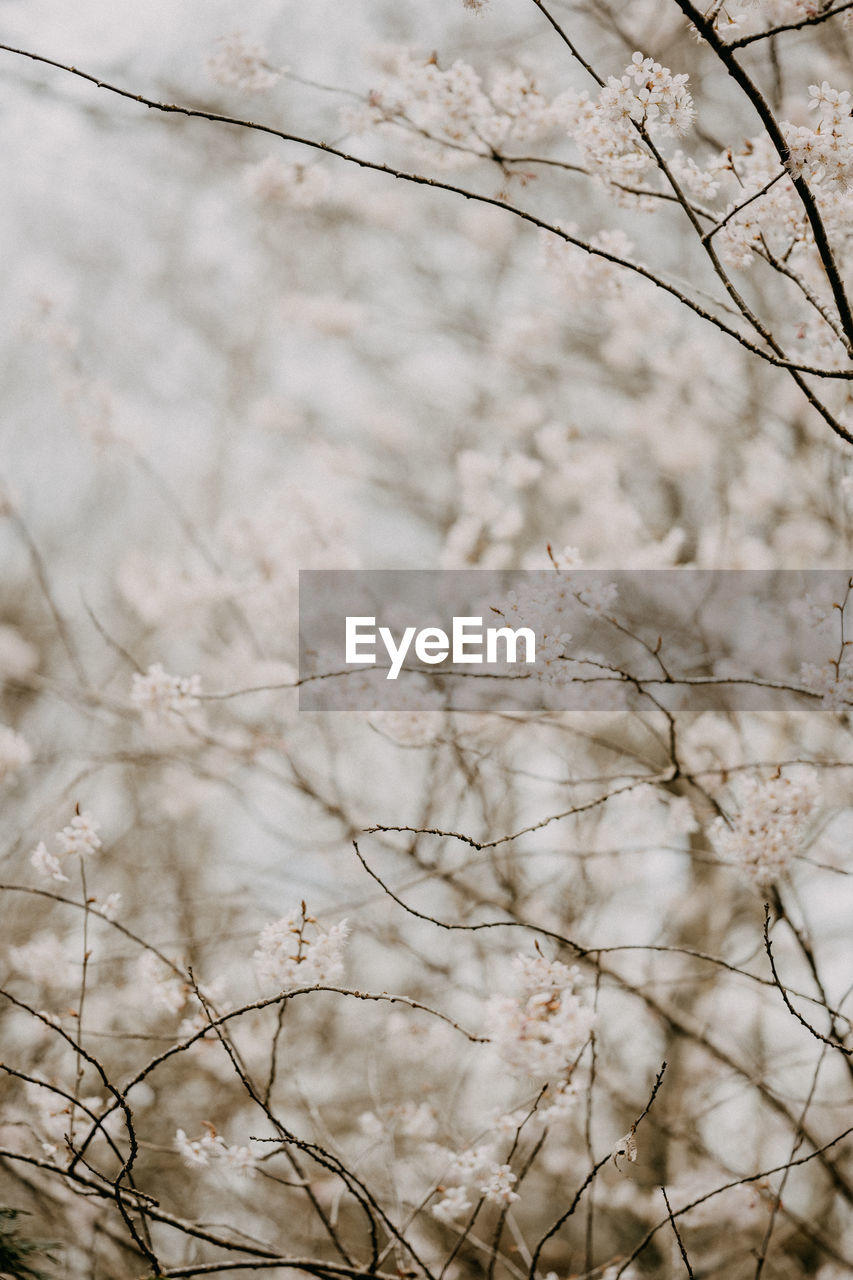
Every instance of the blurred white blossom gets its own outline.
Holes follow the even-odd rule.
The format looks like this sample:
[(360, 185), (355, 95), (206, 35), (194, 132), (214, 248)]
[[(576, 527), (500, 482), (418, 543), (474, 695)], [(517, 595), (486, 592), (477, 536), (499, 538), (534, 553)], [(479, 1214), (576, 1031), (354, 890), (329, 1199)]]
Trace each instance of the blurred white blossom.
[(168, 675), (160, 663), (150, 665), (145, 675), (135, 673), (132, 678), (131, 703), (149, 724), (176, 724), (190, 710), (199, 705), (198, 696), (201, 692), (200, 678), (197, 674), (187, 677)]
[(445, 1190), (442, 1198), (434, 1203), (431, 1208), (432, 1213), (440, 1222), (451, 1223), (459, 1219), (472, 1209), (472, 1203), (468, 1199), (464, 1186), (455, 1186)]
[(49, 987), (60, 981), (65, 985), (69, 976), (69, 950), (67, 944), (50, 930), (44, 930), (19, 947), (9, 947), (9, 959), (14, 970), (28, 977), (38, 984)]
[(199, 1139), (190, 1139), (182, 1128), (177, 1129), (174, 1140), (174, 1146), (186, 1166), (195, 1169), (208, 1168), (212, 1165), (217, 1165), (226, 1172), (249, 1178), (253, 1177), (257, 1168), (256, 1158), (247, 1146), (229, 1146), (223, 1138), (215, 1132), (212, 1126), (208, 1126), (208, 1131)]
[(208, 70), (215, 81), (222, 86), (236, 89), (247, 94), (255, 94), (271, 89), (281, 79), (281, 72), (270, 65), (267, 51), (260, 45), (248, 41), (241, 32), (234, 32), (220, 38), (216, 43), (215, 51), (210, 55), (207, 62)]
[(15, 626), (0, 623), (0, 683), (24, 680), (37, 669), (39, 661), (39, 655), (37, 650), (21, 633)]
[(146, 1000), (171, 1013), (176, 1014), (180, 1012), (186, 1003), (189, 992), (188, 984), (171, 970), (168, 965), (150, 950), (146, 950), (139, 959), (136, 970), (139, 986), (145, 993)]
[(30, 763), (32, 759), (32, 752), (30, 746), (21, 735), (8, 726), (0, 724), (0, 784), (14, 781), (21, 769)]
[(42, 876), (58, 882), (68, 882), (69, 878), (62, 871), (60, 862), (57, 856), (49, 852), (44, 842), (42, 840), (31, 854), (30, 861), (32, 866)]
[(245, 177), (246, 189), (255, 200), (267, 206), (279, 204), (299, 209), (306, 209), (314, 207), (326, 199), (331, 192), (332, 184), (329, 174), (322, 166), (315, 164), (286, 162), (271, 153), (262, 161), (246, 170)]

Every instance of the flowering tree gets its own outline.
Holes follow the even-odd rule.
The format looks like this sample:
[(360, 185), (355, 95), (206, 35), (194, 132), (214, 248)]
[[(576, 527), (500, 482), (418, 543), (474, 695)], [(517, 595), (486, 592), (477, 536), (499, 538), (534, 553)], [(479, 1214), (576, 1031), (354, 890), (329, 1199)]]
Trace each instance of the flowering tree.
[[(190, 31), (167, 9), (132, 19), (85, 6), (67, 31), (46, 2), (38, 37), (27, 13), (10, 22), (2, 102), (25, 143), (2, 212), (14, 244), (4, 458), (0, 766), (5, 831), (0, 1269), (15, 1275), (189, 1276), (251, 1271), (389, 1279), (844, 1275), (853, 1267), (849, 949), (849, 578), (799, 604), (818, 659), (797, 669), (784, 710), (744, 711), (719, 692), (742, 676), (724, 664), (675, 678), (676, 628), (638, 630), (612, 584), (590, 595), (577, 565), (625, 569), (837, 568), (848, 550), (853, 324), (849, 300), (852, 4), (786, 0), (721, 4), (449, 0), (429, 11), (331, 2), (282, 23), (274, 5), (237, 33), (201, 4)], [(549, 635), (542, 713), (456, 712), (421, 699), (393, 710), (298, 711), (296, 568), (414, 566), (549, 569), (554, 592), (509, 603)], [(574, 653), (559, 617), (566, 601), (639, 647), (641, 670)], [(586, 711), (565, 711), (556, 694), (588, 678), (597, 695)]]

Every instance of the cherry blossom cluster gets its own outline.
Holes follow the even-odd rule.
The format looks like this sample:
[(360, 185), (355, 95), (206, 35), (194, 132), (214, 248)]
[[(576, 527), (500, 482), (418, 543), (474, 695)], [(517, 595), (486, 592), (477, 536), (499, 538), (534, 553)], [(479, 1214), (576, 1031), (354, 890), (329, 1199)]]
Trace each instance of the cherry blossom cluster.
[[(443, 1197), (432, 1205), (432, 1214), (442, 1222), (453, 1222), (471, 1210), (473, 1206), (471, 1197), (480, 1195), (489, 1203), (505, 1208), (519, 1199), (519, 1194), (513, 1189), (517, 1179), (509, 1164), (498, 1162), (496, 1144), (484, 1143), (458, 1153), (451, 1153), (439, 1187)], [(436, 1147), (435, 1154), (447, 1155)]]
[(783, 128), (789, 152), (789, 169), (809, 181), (847, 192), (853, 180), (853, 121), (851, 117), (850, 92), (834, 89), (824, 80), (821, 85), (809, 85), (810, 100), (809, 109), (821, 111), (821, 117), (815, 129), (784, 123)]
[(259, 936), (258, 945), (253, 957), (258, 977), (262, 984), (280, 990), (292, 987), (309, 986), (336, 981), (343, 973), (343, 950), (349, 931), (346, 920), (340, 921), (327, 931), (321, 930), (316, 920), (307, 914), (304, 903), (283, 917), (264, 926)]
[[(541, 238), (543, 255), (552, 283), (558, 283), (574, 297), (597, 301), (621, 298), (630, 278), (620, 262), (632, 260), (633, 243), (623, 231), (616, 229), (600, 231), (589, 237), (588, 243), (595, 253), (591, 253), (550, 233), (544, 232)], [(567, 224), (562, 228), (571, 236), (579, 232), (576, 224)]]
[[(787, 173), (770, 138), (764, 134), (747, 139), (739, 150), (722, 152), (705, 170), (696, 169), (697, 181), (704, 179), (709, 188), (726, 179), (733, 192), (715, 239), (724, 262), (739, 268), (749, 267), (757, 256), (790, 260), (819, 295), (823, 283), (815, 262), (810, 228), (789, 173), (807, 179), (819, 200), (822, 218), (829, 231), (840, 236), (839, 250), (843, 250), (849, 230), (849, 201), (846, 194), (853, 179), (853, 128), (849, 91), (838, 91), (825, 82), (809, 86), (810, 109), (822, 112), (815, 128), (783, 121), (781, 127), (789, 152)], [(827, 325), (816, 318), (812, 355), (839, 356), (832, 348), (832, 334)]]
[(739, 865), (759, 888), (771, 885), (787, 872), (793, 860), (802, 850), (808, 819), (816, 805), (819, 793), (816, 777), (811, 771), (804, 770), (795, 774), (789, 773), (763, 781), (755, 778), (743, 779), (738, 789), (738, 811), (730, 822), (721, 817), (714, 820), (709, 830), (712, 845), (720, 856)]
[(743, 270), (752, 264), (757, 254), (765, 254), (768, 250), (781, 257), (804, 240), (807, 232), (806, 220), (792, 183), (782, 167), (778, 153), (767, 135), (758, 135), (747, 140), (737, 152), (729, 151), (717, 157), (707, 170), (709, 175), (730, 183), (732, 195), (724, 213), (724, 222), (714, 239), (721, 257), (729, 265)]
[(545, 583), (534, 580), (519, 590), (511, 590), (504, 601), (492, 607), (512, 628), (530, 627), (537, 637), (536, 674), (550, 684), (565, 684), (579, 674), (579, 663), (592, 661), (593, 655), (574, 654), (570, 659), (566, 649), (573, 636), (568, 627), (575, 625), (585, 612), (600, 616), (606, 615), (614, 605), (618, 592), (617, 584), (600, 578), (576, 578), (559, 564), (579, 563), (575, 548), (567, 548), (562, 560), (554, 559), (556, 571)]
[(701, 167), (696, 161), (678, 149), (668, 160), (669, 170), (683, 191), (703, 200), (710, 201), (717, 196), (720, 186), (720, 169), (723, 163), (712, 164), (706, 168)]
[[(55, 1159), (64, 1153), (71, 1159), (66, 1146), (71, 1117), (78, 1108), (97, 1115), (105, 1110), (105, 1099), (99, 1095), (84, 1095), (75, 1103), (34, 1081), (27, 1081), (24, 1085), (24, 1093), (31, 1112), (35, 1114), (37, 1130), (41, 1138), (41, 1149), (48, 1159)], [(105, 1123), (108, 1130), (115, 1126), (108, 1118)]]
[(405, 1138), (419, 1143), (419, 1164), (425, 1163), (433, 1167), (437, 1196), (430, 1210), (439, 1221), (452, 1224), (469, 1213), (478, 1199), (504, 1209), (520, 1198), (514, 1187), (518, 1178), (501, 1154), (501, 1144), (517, 1135), (520, 1117), (509, 1115), (495, 1116), (490, 1127), (492, 1132), (482, 1140), (461, 1150), (449, 1148), (433, 1140), (438, 1130), (438, 1123), (434, 1110), (428, 1103), (408, 1101), (397, 1105), (388, 1105), (363, 1113), (359, 1119), (359, 1127), (364, 1134), (375, 1139), (390, 1139), (395, 1144)]
[(537, 638), (536, 659), (536, 672), (539, 677), (552, 683), (562, 683), (570, 678), (566, 661), (566, 647), (571, 639), (571, 633), (567, 628), (572, 612), (577, 610), (576, 596), (568, 575), (557, 572), (546, 587), (534, 581), (520, 589), (508, 591), (506, 599), (491, 607), (514, 629), (525, 627), (532, 629)]
[(518, 1074), (551, 1080), (567, 1077), (588, 1040), (594, 1024), (594, 1011), (576, 992), (580, 975), (577, 967), (569, 967), (558, 961), (551, 961), (538, 953), (533, 956), (518, 954), (512, 963), (518, 995), (492, 998), (488, 1005), (488, 1034), (502, 1059)]
[(234, 32), (220, 38), (216, 43), (216, 48), (207, 61), (208, 70), (214, 80), (223, 87), (232, 88), (246, 94), (257, 94), (271, 89), (281, 79), (281, 73), (269, 64), (267, 51), (261, 46), (247, 41), (241, 32)]
[(183, 1128), (176, 1131), (174, 1142), (175, 1148), (187, 1167), (195, 1169), (208, 1168), (214, 1163), (225, 1171), (247, 1177), (254, 1176), (257, 1166), (256, 1158), (247, 1146), (229, 1146), (221, 1136), (217, 1134), (213, 1126), (208, 1126), (208, 1132), (198, 1139), (189, 1139)]
[(457, 482), (461, 515), (448, 532), (442, 555), (442, 565), (449, 568), (476, 561), (483, 567), (505, 567), (512, 563), (512, 540), (525, 525), (524, 494), (531, 490), (543, 472), (543, 463), (518, 450), (488, 452), (476, 449), (461, 450), (456, 462)]
[[(504, 144), (524, 145), (543, 139), (566, 127), (571, 107), (571, 94), (563, 94), (551, 100), (544, 95), (532, 74), (519, 68), (506, 68), (495, 71), (487, 91), (476, 69), (459, 58), (444, 70), (435, 55), (426, 60), (414, 56), (407, 48), (393, 48), (385, 53), (386, 78), (370, 93), (367, 107), (346, 108), (342, 117), (345, 127), (354, 134), (379, 125), (393, 124), (428, 139), (463, 149), (456, 152), (455, 163), (468, 163), (473, 158), (487, 156)], [(454, 158), (445, 148), (429, 152), (434, 160), (454, 163)]]
[(636, 51), (621, 77), (609, 77), (599, 96), (599, 106), (604, 115), (616, 124), (629, 128), (632, 123), (647, 126), (653, 132), (665, 135), (681, 135), (687, 132), (694, 120), (695, 112), (691, 96), (687, 88), (688, 76), (684, 74), (673, 75), (671, 70)]
[(804, 688), (821, 697), (821, 704), (824, 709), (838, 713), (849, 711), (853, 705), (853, 669), (847, 659), (847, 650), (844, 650), (844, 659), (840, 662), (829, 661), (823, 664), (801, 664), (800, 677)]
[(102, 842), (97, 833), (100, 825), (88, 812), (77, 812), (72, 818), (69, 824), (56, 834), (55, 839), (59, 850), (52, 854), (42, 840), (30, 856), (30, 863), (40, 875), (58, 882), (67, 882), (68, 878), (62, 870), (63, 861), (75, 856), (85, 859), (101, 847)]
[(588, 168), (608, 183), (626, 185), (633, 184), (655, 165), (654, 157), (643, 137), (644, 131), (657, 138), (685, 134), (693, 123), (695, 113), (685, 74), (673, 74), (671, 70), (636, 51), (621, 77), (610, 77), (595, 99), (586, 91), (568, 95), (568, 131), (575, 141)]
[(149, 666), (146, 674), (134, 673), (130, 697), (132, 706), (141, 713), (146, 722), (153, 725), (178, 723), (186, 712), (198, 706), (198, 696), (201, 692), (200, 677), (196, 674), (189, 677), (169, 675), (159, 662)]

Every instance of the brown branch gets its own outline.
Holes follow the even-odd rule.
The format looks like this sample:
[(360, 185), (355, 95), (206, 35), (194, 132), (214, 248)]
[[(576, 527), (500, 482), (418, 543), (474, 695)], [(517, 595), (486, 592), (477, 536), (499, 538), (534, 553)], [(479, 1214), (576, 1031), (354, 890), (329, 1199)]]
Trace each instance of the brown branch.
[[(107, 1116), (119, 1106), (122, 1111), (128, 1137), (129, 1153), (111, 1184), (111, 1188), (116, 1205), (138, 1249), (151, 1265), (156, 1275), (159, 1269), (159, 1262), (151, 1247), (137, 1229), (124, 1203), (122, 1196), (121, 1182), (130, 1176), (138, 1154), (138, 1146), (131, 1109), (124, 1095), (112, 1084), (100, 1062), (60, 1025), (14, 996), (7, 989), (0, 989), (0, 994), (14, 1006), (26, 1012), (62, 1037), (76, 1053), (93, 1067), (105, 1087), (115, 1099), (113, 1107), (101, 1116), (95, 1127), (95, 1132)], [(74, 1155), (74, 1163), (79, 1159), (80, 1153)], [(144, 1219), (144, 1213), (140, 1208), (140, 1213)]]
[(670, 1222), (672, 1226), (675, 1237), (690, 1280), (694, 1280), (694, 1274), (682, 1239), (673, 1215), (671, 1206), (667, 1195), (666, 1188), (662, 1185), (660, 1188), (667, 1210)]
[[(787, 990), (780, 980), (773, 955), (772, 946), (769, 935), (770, 913), (769, 903), (764, 903), (764, 925), (763, 929), (764, 945), (770, 965), (774, 984), (779, 991), (785, 1006), (795, 1019), (816, 1039), (824, 1044), (837, 1050), (849, 1058), (853, 1057), (853, 1049), (846, 1048), (837, 1036), (833, 1037), (825, 1036), (809, 1023), (791, 1002)], [(831, 1017), (831, 1012), (827, 1010)]]
[[(257, 132), (319, 151), (371, 171), (383, 173), (402, 181), (451, 193), (474, 202), (501, 209), (527, 223), (551, 234), (589, 255), (628, 270), (674, 298), (702, 319), (733, 339), (746, 350), (771, 365), (802, 375), (850, 381), (853, 373), (799, 364), (761, 348), (666, 279), (640, 264), (590, 244), (570, 234), (562, 228), (502, 199), (485, 195), (442, 180), (403, 170), (348, 153), (329, 143), (295, 134), (257, 122), (216, 112), (159, 101), (100, 79), (75, 67), (27, 50), (0, 43), (0, 50), (52, 67), (84, 80), (96, 87), (159, 112), (224, 124)], [(842, 435), (844, 428), (832, 427)]]
[[(529, 1270), (529, 1280), (535, 1280), (537, 1263), (544, 1246), (573, 1214), (585, 1190), (593, 1182), (599, 1171), (612, 1159), (612, 1151), (608, 1153), (595, 1163), (576, 1193), (568, 1208), (539, 1240), (533, 1252)], [(632, 1126), (632, 1134), (648, 1113), (659, 1091), (667, 1065), (664, 1060), (656, 1077), (646, 1106)]]
[(826, 10), (822, 13), (806, 17), (800, 20), (784, 24), (780, 24), (765, 31), (744, 36), (731, 41), (726, 41), (726, 47), (733, 50), (744, 47), (758, 41), (768, 40), (778, 35), (791, 31), (797, 31), (815, 25), (821, 24), (838, 15), (853, 8), (853, 0), (844, 0), (844, 2), (831, 9)]
[(828, 1151), (853, 1133), (853, 1126), (850, 1126), (828, 1142), (806, 1155), (751, 1175), (747, 1175), (730, 1181), (699, 1197), (679, 1209), (672, 1210), (659, 1222), (649, 1230), (630, 1256), (625, 1259), (617, 1273), (617, 1277), (621, 1276), (627, 1268), (645, 1249), (660, 1229), (681, 1217), (700, 1205), (735, 1187), (761, 1182), (775, 1174), (803, 1166), (815, 1159), (820, 1159)]
[[(758, 87), (734, 56), (733, 50), (720, 38), (714, 27), (689, 0), (674, 0), (708, 44), (755, 110), (785, 169), (790, 169), (790, 152), (772, 109)], [(817, 251), (826, 274), (849, 348), (853, 346), (853, 317), (843, 281), (838, 269), (818, 205), (806, 181), (791, 170), (791, 180), (798, 194), (811, 227)]]

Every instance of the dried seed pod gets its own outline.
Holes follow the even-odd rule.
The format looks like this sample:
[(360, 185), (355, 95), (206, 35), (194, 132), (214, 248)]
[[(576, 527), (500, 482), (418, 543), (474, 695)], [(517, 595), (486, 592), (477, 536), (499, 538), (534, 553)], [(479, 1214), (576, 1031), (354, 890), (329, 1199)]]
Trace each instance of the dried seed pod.
[(619, 1160), (624, 1159), (632, 1163), (636, 1162), (637, 1156), (637, 1146), (634, 1126), (630, 1131), (618, 1140), (614, 1148), (613, 1159), (618, 1170), (619, 1168)]

